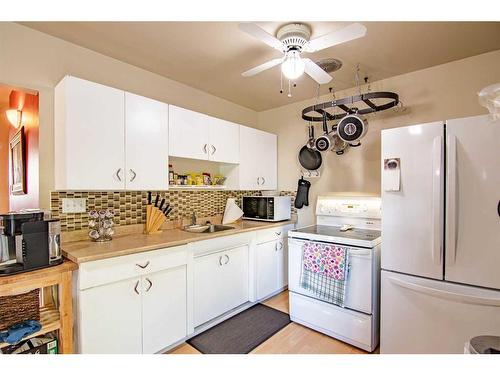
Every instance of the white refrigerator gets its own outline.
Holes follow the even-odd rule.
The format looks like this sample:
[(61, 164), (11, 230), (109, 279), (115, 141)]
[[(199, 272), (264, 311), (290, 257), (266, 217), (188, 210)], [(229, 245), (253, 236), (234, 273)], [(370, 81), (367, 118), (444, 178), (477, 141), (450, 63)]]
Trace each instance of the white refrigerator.
[(381, 298), (381, 353), (463, 353), (465, 343), (473, 337), (480, 335), (500, 335), (500, 121), (492, 122), (488, 116), (477, 116), (382, 131), (382, 201)]

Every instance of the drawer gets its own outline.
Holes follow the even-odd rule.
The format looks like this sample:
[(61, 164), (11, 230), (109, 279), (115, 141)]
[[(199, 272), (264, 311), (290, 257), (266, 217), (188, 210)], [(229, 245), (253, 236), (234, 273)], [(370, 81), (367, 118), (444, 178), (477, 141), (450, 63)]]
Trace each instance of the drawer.
[(82, 290), (97, 286), (130, 278), (136, 277), (187, 264), (188, 258), (188, 253), (187, 246), (179, 246), (123, 256), (91, 262), (87, 262), (80, 265), (78, 272), (78, 289)]
[(277, 239), (283, 238), (288, 236), (288, 231), (294, 228), (294, 224), (287, 224), (287, 225), (272, 227), (274, 228), (265, 229), (257, 231), (256, 237), (257, 239), (257, 243), (262, 243), (276, 240)]

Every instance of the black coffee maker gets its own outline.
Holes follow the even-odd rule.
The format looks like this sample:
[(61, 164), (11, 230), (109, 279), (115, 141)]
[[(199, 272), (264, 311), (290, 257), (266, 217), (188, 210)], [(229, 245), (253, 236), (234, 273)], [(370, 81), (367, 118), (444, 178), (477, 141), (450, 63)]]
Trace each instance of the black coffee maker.
[(60, 252), (60, 228), (58, 220), (44, 220), (44, 213), (41, 211), (30, 211), (26, 212), (17, 212), (0, 215), (0, 277), (3, 276), (51, 266), (59, 264), (63, 262)]

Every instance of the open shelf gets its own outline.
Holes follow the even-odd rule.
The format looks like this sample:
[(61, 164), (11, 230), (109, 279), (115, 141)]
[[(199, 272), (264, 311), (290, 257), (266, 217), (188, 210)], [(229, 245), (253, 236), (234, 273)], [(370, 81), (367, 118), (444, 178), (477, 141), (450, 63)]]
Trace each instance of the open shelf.
[[(53, 306), (48, 306), (40, 308), (40, 322), (42, 326), (40, 330), (29, 336), (25, 337), (22, 341), (35, 337), (40, 336), (53, 331), (58, 330), (61, 328), (59, 311)], [(5, 343), (0, 343), (0, 349), (8, 346), (11, 344)]]
[(176, 190), (226, 190), (229, 188), (223, 185), (169, 185), (169, 189)]

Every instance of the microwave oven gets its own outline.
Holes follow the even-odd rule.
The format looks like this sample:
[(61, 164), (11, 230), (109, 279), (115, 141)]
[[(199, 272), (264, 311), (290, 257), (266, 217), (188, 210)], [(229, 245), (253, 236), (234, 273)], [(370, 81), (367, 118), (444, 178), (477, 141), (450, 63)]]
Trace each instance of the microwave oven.
[(278, 221), (289, 220), (291, 217), (291, 197), (287, 196), (245, 196), (242, 198), (243, 216), (244, 219), (265, 221)]

